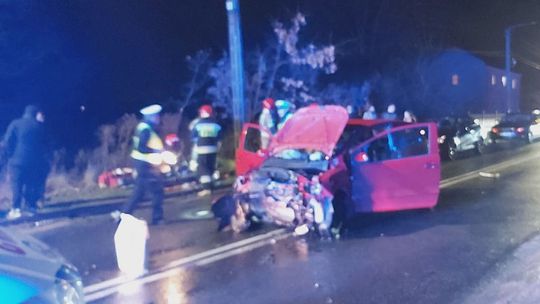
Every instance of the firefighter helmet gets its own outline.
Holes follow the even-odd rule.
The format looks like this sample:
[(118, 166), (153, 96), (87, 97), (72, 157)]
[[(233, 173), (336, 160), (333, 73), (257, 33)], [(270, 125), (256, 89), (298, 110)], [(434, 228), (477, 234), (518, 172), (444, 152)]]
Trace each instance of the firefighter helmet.
[(212, 115), (213, 113), (213, 109), (211, 105), (202, 105), (199, 109), (199, 116), (204, 117), (208, 117)]
[(271, 98), (266, 98), (262, 101), (263, 107), (263, 108), (270, 109), (272, 109), (275, 105), (275, 103), (273, 99)]

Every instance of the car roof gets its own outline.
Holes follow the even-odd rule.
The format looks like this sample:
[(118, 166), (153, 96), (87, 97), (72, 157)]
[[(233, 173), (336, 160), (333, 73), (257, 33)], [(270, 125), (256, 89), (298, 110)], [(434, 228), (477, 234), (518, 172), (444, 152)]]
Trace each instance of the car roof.
[(368, 119), (352, 118), (347, 121), (347, 126), (357, 126), (372, 127), (386, 124), (390, 123), (394, 126), (399, 126), (409, 124), (407, 123), (399, 120), (379, 119)]

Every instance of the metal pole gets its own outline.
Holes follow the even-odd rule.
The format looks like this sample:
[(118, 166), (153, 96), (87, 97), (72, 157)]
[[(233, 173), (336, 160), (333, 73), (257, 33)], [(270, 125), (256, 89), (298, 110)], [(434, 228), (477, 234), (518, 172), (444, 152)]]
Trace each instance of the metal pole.
[(231, 70), (232, 105), (233, 110), (234, 130), (234, 135), (235, 143), (238, 143), (239, 136), (241, 131), (242, 125), (245, 119), (245, 111), (243, 63), (241, 26), (240, 21), (240, 13), (239, 0), (226, 0), (226, 8), (228, 16), (229, 47)]
[(511, 68), (511, 33), (512, 27), (508, 27), (505, 31), (505, 71), (506, 83), (505, 81), (506, 89), (506, 93), (507, 113), (512, 112), (512, 91)]

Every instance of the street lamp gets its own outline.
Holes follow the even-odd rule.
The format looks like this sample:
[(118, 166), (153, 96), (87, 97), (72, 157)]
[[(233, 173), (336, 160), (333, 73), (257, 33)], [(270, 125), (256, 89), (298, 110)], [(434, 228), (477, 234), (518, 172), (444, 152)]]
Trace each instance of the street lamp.
[(513, 83), (511, 75), (511, 38), (512, 30), (523, 27), (528, 26), (536, 25), (535, 21), (527, 23), (522, 23), (509, 26), (505, 29), (505, 72), (506, 82), (504, 83), (506, 87), (506, 92), (507, 112), (511, 112), (515, 109), (514, 105), (512, 101), (512, 85)]

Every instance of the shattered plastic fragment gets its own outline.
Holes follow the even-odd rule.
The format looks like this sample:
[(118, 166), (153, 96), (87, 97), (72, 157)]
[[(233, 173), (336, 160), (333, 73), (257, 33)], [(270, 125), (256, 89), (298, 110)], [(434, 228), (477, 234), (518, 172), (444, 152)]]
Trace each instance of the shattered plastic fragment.
[(309, 231), (309, 229), (307, 225), (305, 224), (298, 226), (294, 229), (294, 234), (298, 236), (301, 236), (307, 234)]

